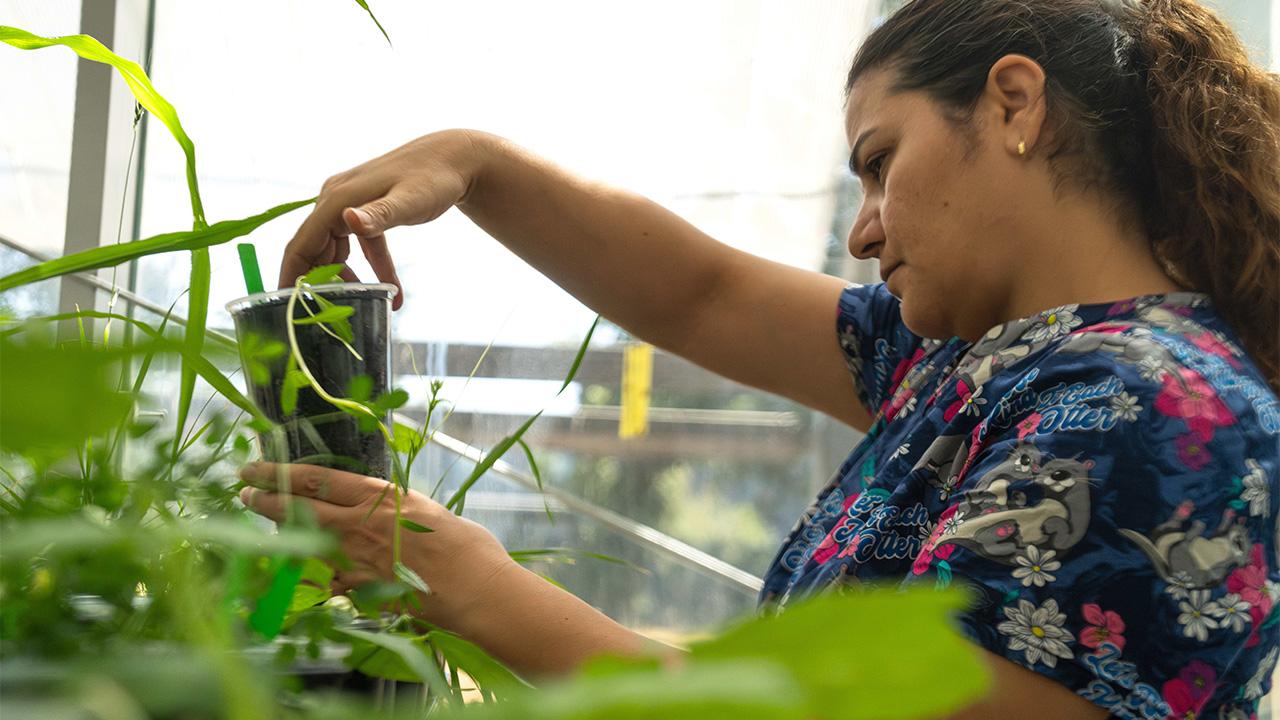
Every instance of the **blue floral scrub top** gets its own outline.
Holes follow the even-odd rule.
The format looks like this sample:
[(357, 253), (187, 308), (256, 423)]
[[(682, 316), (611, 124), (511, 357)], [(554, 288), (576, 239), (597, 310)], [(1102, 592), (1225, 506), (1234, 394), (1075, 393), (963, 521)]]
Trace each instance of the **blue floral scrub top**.
[(985, 649), (1051, 678), (1121, 718), (1251, 717), (1269, 685), (1280, 642), (1277, 503), (1280, 402), (1203, 293), (1143, 296), (1115, 304), (1069, 305), (995, 327), (977, 342), (922, 340), (902, 324), (899, 302), (882, 285), (850, 286), (841, 296), (837, 331), (859, 396), (876, 417), (873, 427), (791, 533), (767, 574), (761, 600), (767, 610), (781, 610), (789, 600), (837, 584), (927, 582), (941, 587), (962, 582), (973, 590), (977, 603), (959, 618), (962, 631)]

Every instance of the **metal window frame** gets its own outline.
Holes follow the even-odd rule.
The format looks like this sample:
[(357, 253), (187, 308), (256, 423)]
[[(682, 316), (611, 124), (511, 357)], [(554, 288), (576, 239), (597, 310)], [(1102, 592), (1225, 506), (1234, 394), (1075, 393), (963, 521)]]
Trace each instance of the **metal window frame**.
[[(136, 239), (140, 202), (141, 157), (139, 149), (144, 143), (145, 114), (135, 134), (135, 102), (131, 92), (115, 70), (103, 64), (81, 59), (77, 61), (74, 113), (63, 256), (108, 244)], [(153, 0), (82, 0), (79, 31), (95, 38), (119, 54), (149, 66), (154, 9)], [(108, 296), (98, 291), (115, 289), (110, 283), (61, 283), (59, 293), (58, 312), (73, 312), (78, 308), (103, 309)], [(116, 284), (132, 287), (133, 263), (128, 264), (125, 278), (115, 276)], [(112, 270), (103, 270), (101, 279), (110, 278)]]

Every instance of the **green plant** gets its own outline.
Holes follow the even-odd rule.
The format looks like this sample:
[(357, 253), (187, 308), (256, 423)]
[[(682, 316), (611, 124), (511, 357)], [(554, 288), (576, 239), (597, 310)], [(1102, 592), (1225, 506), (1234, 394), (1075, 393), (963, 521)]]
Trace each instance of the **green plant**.
[[(233, 469), (251, 457), (251, 431), (270, 436), (277, 429), (218, 366), (240, 359), (249, 374), (265, 373), (265, 362), (288, 353), (286, 405), (307, 388), (383, 435), (397, 452), (387, 492), (398, 505), (412, 466), (436, 430), (441, 384), (431, 383), (425, 422), (418, 428), (387, 422), (386, 415), (409, 399), (401, 390), (371, 398), (358, 382), (347, 388), (324, 388), (298, 350), (294, 326), (313, 324), (349, 344), (352, 316), (307, 289), (333, 278), (336, 267), (317, 268), (300, 279), (289, 300), (307, 315), (291, 322), (289, 344), (247, 338), (239, 348), (214, 340), (205, 327), (210, 277), (207, 248), (231, 240), (313, 200), (290, 202), (248, 218), (207, 224), (197, 184), (194, 143), (141, 69), (87, 37), (47, 38), (0, 26), (0, 41), (25, 50), (60, 45), (119, 70), (143, 108), (163, 121), (185, 152), (194, 228), (79, 253), (0, 278), (0, 291), (72, 272), (107, 267), (159, 252), (191, 251), (190, 318), (184, 332), (119, 314), (87, 310), (8, 323), (0, 334), (0, 699), (18, 715), (52, 717), (86, 708), (119, 716), (263, 718), (336, 716), (368, 710), (355, 702), (305, 690), (291, 667), (337, 650), (347, 666), (373, 677), (424, 683), (434, 691), (431, 711), (447, 716), (576, 718), (661, 717), (909, 717), (952, 709), (981, 692), (984, 682), (974, 651), (946, 626), (945, 617), (961, 600), (957, 595), (874, 593), (821, 599), (775, 618), (756, 618), (693, 650), (681, 669), (661, 667), (656, 661), (599, 660), (571, 680), (536, 692), (479, 648), (404, 612), (428, 586), (395, 553), (395, 579), (368, 585), (345, 597), (330, 597), (332, 566), (343, 562), (332, 539), (301, 516), (270, 533), (238, 507)], [(182, 367), (177, 418), (171, 429), (149, 418), (148, 378), (155, 361), (178, 358)], [(469, 490), (506, 453), (519, 446), (541, 485), (541, 472), (524, 437), (540, 412), (491, 447), (445, 504), (460, 515)], [(607, 558), (597, 554), (555, 548), (511, 552), (517, 560)], [(191, 411), (199, 376), (232, 410)], [(138, 333), (99, 341), (84, 326), (95, 321), (124, 322)], [(58, 344), (48, 331), (54, 323), (72, 321), (81, 328), (79, 342)], [(479, 708), (462, 706), (463, 674), (485, 699), (502, 700)], [(917, 687), (918, 668), (941, 666), (951, 671), (924, 690)], [(560, 389), (572, 382), (592, 336), (588, 331)], [(396, 531), (431, 532), (402, 517)]]

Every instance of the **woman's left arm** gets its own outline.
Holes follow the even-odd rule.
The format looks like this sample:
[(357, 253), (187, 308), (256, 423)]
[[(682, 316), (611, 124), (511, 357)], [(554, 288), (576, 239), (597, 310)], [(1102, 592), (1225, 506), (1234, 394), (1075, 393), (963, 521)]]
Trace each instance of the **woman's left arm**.
[[(401, 516), (432, 530), (426, 533), (401, 530), (401, 560), (425, 580), (432, 592), (417, 594), (422, 608), (414, 613), (428, 622), (466, 637), (522, 676), (534, 678), (567, 673), (591, 657), (603, 654), (638, 655), (657, 646), (638, 634), (628, 630), (588, 604), (517, 564), (493, 535), (479, 524), (458, 516), (418, 492), (411, 491), (401, 498)], [(249, 509), (277, 521), (284, 521), (286, 499), (307, 504), (320, 526), (335, 532), (352, 567), (336, 573), (333, 589), (338, 593), (375, 579), (394, 579), (392, 540), (396, 521), (394, 498), (386, 481), (316, 466), (252, 463), (240, 471), (247, 485), (240, 498)]]
[[(476, 643), (513, 670), (530, 679), (566, 674), (596, 655), (674, 654), (678, 651), (630, 631), (591, 606), (514, 562), (493, 535), (477, 523), (457, 516), (419, 493), (411, 492), (402, 499), (402, 517), (432, 529), (429, 533), (402, 531), (402, 560), (428, 583), (432, 592), (419, 595), (422, 618)], [(314, 466), (255, 463), (242, 468), (241, 476), (249, 485), (240, 495), (247, 508), (281, 522), (286, 495), (308, 505), (319, 524), (338, 533), (342, 549), (354, 566), (335, 576), (336, 592), (376, 579), (393, 579), (392, 530), (395, 522), (394, 503), (384, 480)], [(955, 720), (995, 717), (1049, 720), (1106, 715), (1062, 686), (991, 653), (982, 653), (993, 675), (992, 692), (980, 703), (951, 716)], [(274, 492), (287, 482), (289, 494)]]

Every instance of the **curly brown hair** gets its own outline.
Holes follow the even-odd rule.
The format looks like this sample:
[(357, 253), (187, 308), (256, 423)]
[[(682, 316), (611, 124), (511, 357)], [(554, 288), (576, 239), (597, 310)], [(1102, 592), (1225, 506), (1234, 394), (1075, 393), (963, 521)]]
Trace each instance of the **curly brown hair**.
[(870, 70), (885, 68), (894, 71), (894, 90), (922, 90), (943, 107), (958, 125), (968, 127), (992, 63), (1008, 53), (1024, 54), (1045, 69), (1048, 141), (1044, 152), (1059, 184), (1092, 189), (1112, 201), (1120, 217), (1143, 225), (1154, 255), (1173, 279), (1188, 288), (1207, 293), (1273, 388), (1280, 392), (1280, 77), (1252, 63), (1240, 38), (1215, 12), (1191, 0), (910, 0), (870, 34), (853, 61), (845, 91)]

